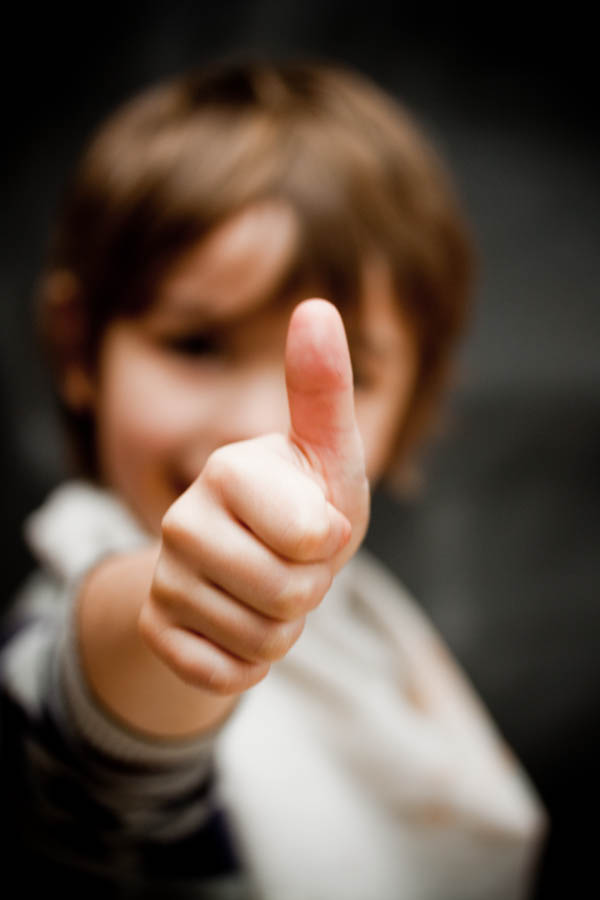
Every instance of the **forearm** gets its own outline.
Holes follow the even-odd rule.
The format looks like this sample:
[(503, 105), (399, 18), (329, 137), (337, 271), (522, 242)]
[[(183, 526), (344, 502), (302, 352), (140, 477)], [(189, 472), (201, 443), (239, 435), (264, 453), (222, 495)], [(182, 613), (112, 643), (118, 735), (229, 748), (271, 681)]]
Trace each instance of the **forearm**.
[(222, 696), (185, 683), (153, 653), (141, 635), (138, 626), (139, 613), (149, 591), (159, 548), (158, 543), (138, 552), (112, 556), (95, 568), (83, 584), (78, 607), (78, 634), (84, 673), (96, 697), (108, 711), (134, 730), (159, 738), (181, 738), (210, 730), (226, 717), (237, 701), (237, 696)]

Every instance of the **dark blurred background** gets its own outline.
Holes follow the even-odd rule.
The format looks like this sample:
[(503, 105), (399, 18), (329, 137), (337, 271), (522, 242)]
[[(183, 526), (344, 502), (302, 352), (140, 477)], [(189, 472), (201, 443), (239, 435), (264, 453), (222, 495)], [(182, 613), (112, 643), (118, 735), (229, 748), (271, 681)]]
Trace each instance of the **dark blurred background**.
[(502, 6), (485, 10), (485, 20), (469, 14), (414, 18), (401, 6), (392, 14), (380, 0), (353, 7), (337, 0), (169, 2), (73, 6), (15, 6), (3, 14), (4, 153), (0, 285), (0, 399), (2, 422), (2, 531), (6, 599), (31, 565), (19, 535), (22, 518), (64, 474), (63, 450), (48, 383), (31, 337), (31, 295), (62, 184), (91, 129), (119, 102), (150, 83), (208, 59), (239, 52), (321, 57), (357, 67), (407, 103), (453, 169), (479, 248), (480, 276), (474, 322), (462, 351), (461, 376), (451, 398), (448, 434), (429, 453), (427, 481), (420, 497), (400, 501), (378, 494), (368, 542), (417, 596), (462, 663), (528, 771), (551, 814), (553, 826), (539, 878), (537, 898), (578, 896), (578, 888), (595, 883), (597, 764), (600, 747), (600, 625), (598, 532), (600, 424), (600, 180), (597, 58), (591, 22), (560, 19), (528, 20)]

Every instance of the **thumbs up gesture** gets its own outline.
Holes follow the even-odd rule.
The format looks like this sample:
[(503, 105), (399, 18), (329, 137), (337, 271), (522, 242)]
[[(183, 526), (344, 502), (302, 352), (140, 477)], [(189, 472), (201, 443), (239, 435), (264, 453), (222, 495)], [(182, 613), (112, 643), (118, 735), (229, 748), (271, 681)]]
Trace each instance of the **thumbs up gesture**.
[(351, 364), (342, 320), (334, 306), (322, 300), (307, 300), (296, 308), (290, 320), (286, 347), (285, 372), (291, 425), (289, 435), (270, 434), (218, 448), (209, 458), (197, 480), (169, 509), (163, 521), (161, 548), (149, 596), (141, 611), (138, 627), (152, 650), (182, 681), (220, 695), (239, 694), (265, 677), (272, 662), (284, 656), (300, 635), (306, 615), (321, 602), (336, 573), (356, 550), (367, 528), (369, 501), (361, 438), (355, 421)]

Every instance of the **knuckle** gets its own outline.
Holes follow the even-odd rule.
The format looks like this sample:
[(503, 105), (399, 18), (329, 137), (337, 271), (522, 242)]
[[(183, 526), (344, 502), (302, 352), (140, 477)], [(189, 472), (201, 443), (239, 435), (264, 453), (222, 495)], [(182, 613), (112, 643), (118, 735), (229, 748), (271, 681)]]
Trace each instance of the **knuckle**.
[(263, 680), (270, 670), (271, 665), (270, 661), (262, 661), (249, 665), (247, 665), (243, 673), (238, 691), (246, 690)]
[(288, 573), (284, 584), (275, 597), (273, 604), (273, 615), (280, 619), (288, 621), (304, 614), (318, 605), (332, 583), (332, 576), (328, 568), (322, 564), (315, 566), (301, 566), (293, 568)]
[(150, 598), (158, 607), (171, 607), (179, 600), (179, 592), (169, 563), (162, 555), (156, 566), (150, 590)]
[(202, 688), (207, 688), (216, 693), (225, 695), (234, 691), (234, 680), (220, 659), (216, 659), (216, 653), (207, 659), (203, 654), (197, 655), (189, 645), (182, 647), (167, 643), (164, 649), (163, 661), (171, 668), (181, 681), (193, 687)]
[(206, 518), (204, 506), (199, 505), (199, 495), (197, 491), (182, 496), (171, 505), (161, 520), (162, 551), (160, 556), (168, 561), (170, 568), (175, 569), (186, 559), (202, 560), (207, 540), (207, 529), (202, 527)]
[(303, 561), (307, 561), (316, 558), (320, 555), (329, 535), (330, 529), (328, 518), (324, 515), (306, 512), (304, 515), (298, 516), (288, 535), (293, 558)]
[(195, 687), (200, 687), (206, 685), (207, 679), (206, 667), (201, 657), (194, 653), (193, 648), (187, 642), (181, 642), (181, 633), (178, 628), (170, 623), (166, 624), (159, 619), (155, 619), (152, 613), (144, 613), (143, 609), (138, 620), (138, 628), (152, 650), (156, 655), (182, 682)]
[(269, 624), (266, 628), (264, 632), (258, 648), (258, 655), (259, 659), (272, 662), (282, 658), (297, 639), (303, 628), (303, 620), (296, 620), (293, 622), (274, 622)]
[(221, 659), (218, 665), (213, 665), (206, 678), (206, 686), (214, 693), (222, 696), (226, 696), (235, 693), (239, 690), (239, 676), (232, 665), (228, 665)]
[(195, 683), (196, 669), (192, 655), (184, 650), (176, 640), (175, 630), (172, 626), (168, 625), (158, 629), (152, 627), (148, 633), (149, 643), (154, 651), (164, 664), (170, 668), (182, 681), (191, 684)]
[(142, 606), (137, 621), (137, 625), (138, 631), (142, 638), (153, 650), (157, 651), (159, 647), (157, 639), (157, 635), (158, 631), (154, 613), (152, 607), (150, 597)]
[(203, 478), (210, 487), (220, 492), (223, 485), (230, 484), (235, 478), (236, 469), (230, 447), (219, 447), (211, 453), (205, 464), (203, 472)]
[(296, 618), (298, 614), (298, 608), (302, 605), (303, 594), (299, 587), (301, 587), (297, 572), (286, 567), (286, 568), (280, 576), (273, 593), (271, 604), (271, 613), (276, 619), (287, 621)]
[(333, 579), (333, 574), (328, 566), (323, 564), (315, 567), (311, 573), (309, 586), (307, 589), (307, 610), (314, 609), (321, 601), (331, 586)]
[(206, 686), (211, 692), (223, 696), (227, 696), (242, 692), (257, 683), (264, 678), (270, 667), (268, 662), (249, 664), (221, 657), (218, 665), (213, 665), (206, 682)]
[(270, 667), (270, 661), (265, 659), (247, 662), (236, 658), (200, 636), (198, 645), (188, 640), (181, 641), (182, 631), (175, 626), (165, 623), (155, 615), (151, 608), (143, 607), (138, 620), (138, 628), (153, 652), (184, 683), (196, 688), (202, 688), (218, 695), (227, 696), (246, 690), (264, 678)]
[(185, 526), (183, 518), (181, 514), (181, 505), (183, 502), (181, 499), (176, 501), (172, 504), (164, 515), (161, 521), (161, 534), (164, 545), (170, 547), (178, 544), (185, 533)]
[(197, 662), (191, 654), (179, 653), (165, 656), (164, 661), (184, 683), (194, 687), (203, 687), (206, 681), (206, 676), (203, 667), (199, 666)]

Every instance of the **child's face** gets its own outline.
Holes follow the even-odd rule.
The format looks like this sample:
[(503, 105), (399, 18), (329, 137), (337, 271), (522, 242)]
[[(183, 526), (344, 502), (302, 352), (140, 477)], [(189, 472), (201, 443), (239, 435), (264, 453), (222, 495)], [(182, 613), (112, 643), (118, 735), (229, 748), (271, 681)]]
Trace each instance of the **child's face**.
[[(98, 431), (98, 456), (103, 477), (126, 500), (148, 528), (157, 534), (166, 509), (200, 472), (209, 454), (220, 445), (274, 431), (288, 432), (289, 423), (283, 364), (287, 326), (293, 305), (311, 294), (296, 295), (287, 303), (270, 301), (295, 245), (296, 227), (293, 215), (281, 206), (255, 206), (227, 221), (182, 259), (160, 286), (154, 306), (136, 318), (114, 320), (104, 333), (92, 393)], [(355, 372), (356, 412), (365, 447), (367, 472), (373, 484), (387, 466), (412, 387), (415, 367), (413, 342), (400, 316), (383, 271), (372, 269), (364, 281), (368, 313), (355, 334), (349, 334)]]

